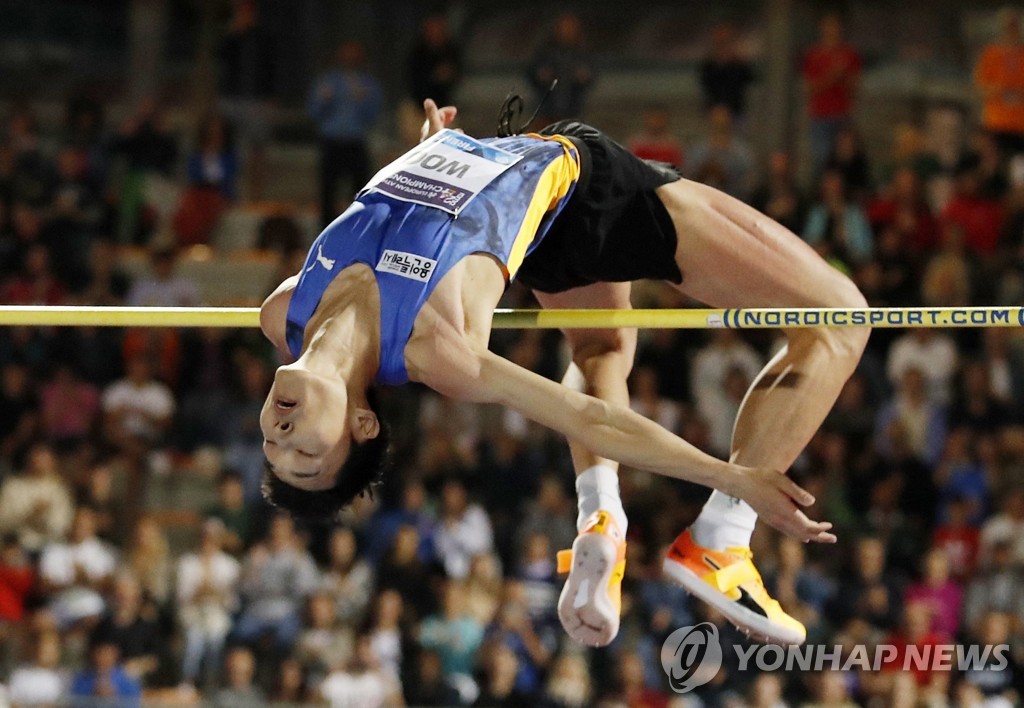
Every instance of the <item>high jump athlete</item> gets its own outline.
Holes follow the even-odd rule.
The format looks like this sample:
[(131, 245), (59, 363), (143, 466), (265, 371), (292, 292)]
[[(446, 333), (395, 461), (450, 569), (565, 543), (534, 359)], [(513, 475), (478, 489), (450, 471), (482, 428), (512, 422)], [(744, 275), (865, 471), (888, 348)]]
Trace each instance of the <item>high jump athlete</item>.
[(569, 438), (577, 477), (579, 534), (571, 550), (559, 554), (560, 571), (569, 573), (557, 607), (563, 626), (576, 641), (605, 646), (618, 632), (627, 525), (616, 480), (618, 463), (715, 488), (696, 522), (678, 537), (663, 563), (666, 574), (745, 630), (773, 642), (801, 643), (806, 629), (768, 596), (748, 546), (757, 518), (802, 541), (835, 543), (829, 522), (812, 521), (799, 509), (814, 498), (784, 475), (822, 421), (860, 358), (869, 334), (866, 328), (788, 330), (788, 343), (754, 380), (738, 412), (729, 462), (713, 458), (628, 408), (627, 380), (636, 347), (636, 330), (567, 330), (574, 360), (562, 384), (551, 382), (488, 351), (493, 310), (513, 277), (531, 287), (544, 308), (630, 308), (630, 280), (659, 279), (714, 307), (865, 307), (857, 288), (793, 234), (760, 213), (717, 190), (682, 178), (669, 166), (640, 160), (597, 130), (576, 122), (562, 121), (535, 133), (477, 140), (449, 129), (457, 111), (427, 101), (423, 143), (376, 174), (350, 207), (318, 236), (300, 273), (285, 280), (262, 306), (262, 330), (290, 362), (278, 369), (260, 418), (268, 464), (264, 490), (270, 501), (299, 515), (330, 518), (378, 477), (387, 444), (386, 430), (371, 405), (373, 387), (416, 381), (457, 400), (503, 404)]

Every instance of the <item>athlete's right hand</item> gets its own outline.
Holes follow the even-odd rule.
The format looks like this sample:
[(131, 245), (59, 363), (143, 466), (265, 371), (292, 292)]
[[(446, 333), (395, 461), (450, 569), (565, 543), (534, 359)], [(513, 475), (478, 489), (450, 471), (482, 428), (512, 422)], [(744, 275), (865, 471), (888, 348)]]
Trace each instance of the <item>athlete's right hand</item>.
[(453, 123), (457, 113), (456, 107), (452, 106), (438, 107), (434, 100), (428, 98), (424, 102), (423, 106), (425, 114), (425, 120), (421, 129), (420, 138), (421, 142), (432, 136)]
[(729, 490), (722, 490), (744, 500), (758, 513), (758, 517), (789, 536), (807, 542), (836, 543), (836, 536), (830, 532), (832, 524), (828, 522), (819, 522), (809, 519), (800, 508), (814, 504), (815, 498), (784, 474), (772, 469), (762, 468), (739, 468), (740, 472)]

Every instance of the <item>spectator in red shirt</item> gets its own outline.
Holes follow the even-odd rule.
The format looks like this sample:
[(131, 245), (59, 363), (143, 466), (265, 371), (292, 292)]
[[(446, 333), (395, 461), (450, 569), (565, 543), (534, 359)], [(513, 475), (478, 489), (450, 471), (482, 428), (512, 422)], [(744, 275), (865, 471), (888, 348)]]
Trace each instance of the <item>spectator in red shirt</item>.
[(24, 618), (25, 599), (34, 584), (34, 574), (31, 563), (21, 547), (15, 534), (11, 534), (4, 537), (0, 546), (0, 622), (19, 622)]
[(49, 254), (45, 247), (39, 244), (33, 244), (25, 252), (20, 273), (12, 278), (3, 286), (0, 299), (6, 304), (29, 305), (53, 305), (60, 304), (64, 297), (64, 287), (51, 272)]
[[(927, 603), (917, 601), (906, 604), (902, 627), (885, 638), (882, 644), (891, 645), (895, 650), (895, 656), (883, 664), (882, 671), (886, 673), (899, 672), (908, 672), (914, 675), (917, 685), (922, 689), (930, 687), (940, 692), (948, 681), (949, 671), (936, 670), (935, 646), (952, 642), (950, 638), (931, 630), (931, 609)], [(922, 660), (907, 660), (913, 646), (914, 658), (921, 656)]]
[(994, 255), (998, 246), (1003, 220), (1003, 207), (999, 201), (985, 196), (982, 192), (979, 162), (976, 156), (968, 156), (960, 161), (955, 172), (955, 184), (954, 195), (941, 214), (943, 220), (959, 227), (963, 231), (966, 247), (979, 256), (989, 256)]
[(631, 137), (628, 142), (629, 150), (642, 159), (654, 160), (668, 163), (678, 167), (683, 166), (683, 146), (676, 136), (672, 133), (671, 114), (665, 106), (656, 106), (650, 108), (643, 113), (642, 122), (642, 130)]
[(947, 506), (947, 521), (934, 530), (933, 543), (935, 548), (944, 550), (950, 561), (951, 572), (954, 578), (962, 581), (970, 578), (974, 570), (980, 547), (980, 532), (977, 527), (970, 525), (969, 517), (973, 507), (967, 498), (961, 496), (953, 499)]
[(880, 233), (890, 228), (894, 228), (911, 255), (918, 260), (927, 254), (938, 245), (938, 224), (923, 196), (920, 179), (912, 166), (901, 166), (895, 171), (892, 181), (887, 190), (872, 201), (868, 210), (868, 218), (876, 233)]
[(855, 90), (862, 66), (862, 59), (855, 49), (844, 40), (842, 22), (836, 14), (823, 17), (819, 25), (820, 35), (819, 42), (808, 49), (803, 57), (802, 70), (807, 90), (811, 155), (815, 176), (821, 172), (832, 151), (838, 134), (850, 121)]

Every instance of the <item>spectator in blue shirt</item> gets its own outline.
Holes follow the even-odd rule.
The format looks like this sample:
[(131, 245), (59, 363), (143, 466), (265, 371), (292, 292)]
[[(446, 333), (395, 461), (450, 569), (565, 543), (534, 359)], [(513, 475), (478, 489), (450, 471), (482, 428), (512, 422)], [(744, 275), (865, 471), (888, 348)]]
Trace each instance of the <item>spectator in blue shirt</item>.
[(141, 684), (126, 672), (120, 663), (120, 652), (112, 637), (106, 637), (101, 635), (94, 638), (90, 653), (90, 667), (74, 677), (70, 690), (72, 701), (71, 705), (103, 705), (124, 708), (140, 706), (141, 692)]
[(379, 82), (364, 69), (365, 52), (361, 43), (347, 40), (338, 50), (336, 67), (318, 78), (311, 91), (308, 103), (309, 116), (316, 122), (321, 142), (320, 189), (322, 222), (326, 225), (340, 212), (334, 206), (339, 181), (347, 180), (347, 188), (351, 194), (361, 188), (370, 177), (370, 162), (367, 146), (367, 137), (381, 114), (382, 94)]

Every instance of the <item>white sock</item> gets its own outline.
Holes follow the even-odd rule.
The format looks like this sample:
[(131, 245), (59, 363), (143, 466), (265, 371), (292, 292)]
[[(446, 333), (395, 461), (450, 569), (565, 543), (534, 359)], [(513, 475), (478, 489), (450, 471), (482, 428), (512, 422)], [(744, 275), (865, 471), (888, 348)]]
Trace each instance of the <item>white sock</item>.
[(748, 547), (757, 519), (757, 513), (746, 502), (716, 490), (711, 495), (698, 517), (690, 528), (692, 537), (698, 545), (715, 550), (724, 550), (729, 547)]
[(587, 519), (596, 511), (601, 510), (608, 511), (618, 524), (624, 536), (627, 528), (627, 521), (620, 497), (617, 472), (608, 466), (596, 465), (579, 474), (576, 479), (576, 487), (578, 498), (578, 512), (577, 528), (581, 531)]

